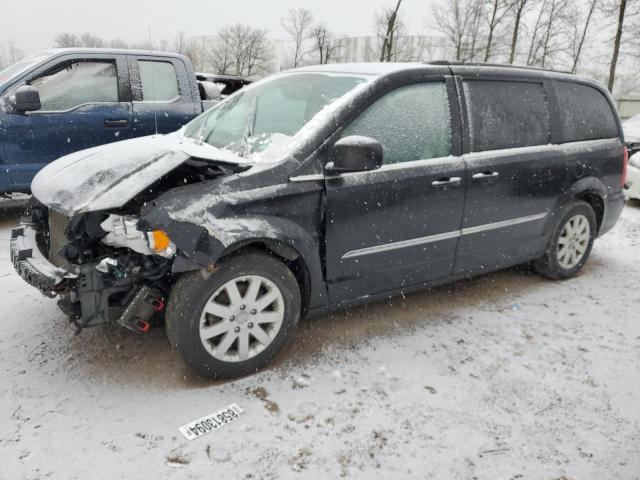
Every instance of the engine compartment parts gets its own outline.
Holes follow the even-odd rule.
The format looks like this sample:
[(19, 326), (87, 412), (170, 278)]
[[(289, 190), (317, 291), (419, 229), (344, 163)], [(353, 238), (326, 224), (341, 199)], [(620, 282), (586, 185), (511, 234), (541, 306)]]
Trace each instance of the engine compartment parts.
[(137, 228), (139, 218), (132, 216), (124, 216), (111, 214), (100, 226), (108, 234), (101, 240), (104, 244), (116, 247), (128, 248), (144, 255), (150, 255), (154, 254), (167, 258), (173, 257), (176, 252), (176, 248), (169, 238), (166, 233), (160, 230), (154, 230), (150, 232), (143, 232)]
[(154, 314), (163, 312), (165, 307), (165, 302), (160, 291), (145, 285), (140, 288), (136, 294), (117, 321), (119, 325), (132, 331), (139, 333), (145, 333), (149, 331), (151, 325), (150, 320)]

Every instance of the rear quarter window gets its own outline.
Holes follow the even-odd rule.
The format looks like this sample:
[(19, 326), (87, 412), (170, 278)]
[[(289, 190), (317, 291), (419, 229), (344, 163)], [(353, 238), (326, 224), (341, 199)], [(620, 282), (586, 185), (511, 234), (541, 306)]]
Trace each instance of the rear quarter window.
[(618, 129), (615, 116), (609, 103), (603, 94), (595, 88), (590, 86), (567, 82), (556, 82), (556, 89), (565, 142), (591, 140), (605, 138), (613, 138), (619, 136)]
[(548, 144), (550, 140), (550, 119), (546, 95), (541, 84), (525, 82), (495, 81), (474, 80), (464, 82), (471, 146), (471, 151), (478, 152)]

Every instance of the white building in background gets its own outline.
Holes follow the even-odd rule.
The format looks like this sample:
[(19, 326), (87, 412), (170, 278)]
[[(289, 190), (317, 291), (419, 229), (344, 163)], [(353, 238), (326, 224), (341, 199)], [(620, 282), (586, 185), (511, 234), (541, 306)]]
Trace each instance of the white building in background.
[[(451, 59), (452, 49), (446, 47), (443, 38), (436, 36), (418, 35), (403, 36), (399, 42), (396, 61), (406, 61), (427, 62), (435, 60)], [(380, 60), (381, 46), (379, 38), (374, 36), (363, 36), (359, 37), (345, 37), (335, 40), (336, 46), (333, 62), (376, 62)]]

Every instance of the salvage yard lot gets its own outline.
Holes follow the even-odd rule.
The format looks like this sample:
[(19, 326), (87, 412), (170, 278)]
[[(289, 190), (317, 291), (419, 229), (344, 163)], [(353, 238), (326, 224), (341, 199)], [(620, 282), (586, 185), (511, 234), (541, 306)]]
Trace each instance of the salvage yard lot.
[[(596, 242), (592, 257), (578, 278), (557, 284), (526, 271), (510, 270), (397, 299), (303, 321), (295, 341), (266, 371), (233, 382), (200, 381), (182, 364), (159, 328), (144, 336), (93, 329), (77, 335), (55, 305), (15, 275), (8, 259), (9, 230), (18, 218), (15, 207), (0, 214), (0, 440), (0, 479), (170, 478), (291, 478), (380, 477), (470, 479), (640, 479), (640, 294), (640, 204), (628, 204), (615, 230)], [(234, 403), (245, 411), (236, 421), (196, 440), (186, 441), (177, 428)]]

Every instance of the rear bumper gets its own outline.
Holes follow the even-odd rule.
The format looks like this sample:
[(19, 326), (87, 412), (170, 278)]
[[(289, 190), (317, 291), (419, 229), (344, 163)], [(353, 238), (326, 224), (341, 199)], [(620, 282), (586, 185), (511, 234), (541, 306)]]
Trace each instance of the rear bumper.
[(625, 194), (621, 192), (614, 195), (608, 195), (605, 200), (604, 216), (602, 222), (602, 224), (598, 233), (598, 236), (602, 236), (613, 228), (622, 214), (625, 202)]
[(11, 260), (17, 273), (29, 284), (37, 288), (40, 292), (49, 297), (54, 297), (66, 281), (77, 278), (79, 273), (57, 267), (48, 261), (40, 251), (36, 241), (36, 229), (31, 225), (23, 223), (12, 230), (10, 245), (10, 252)]

